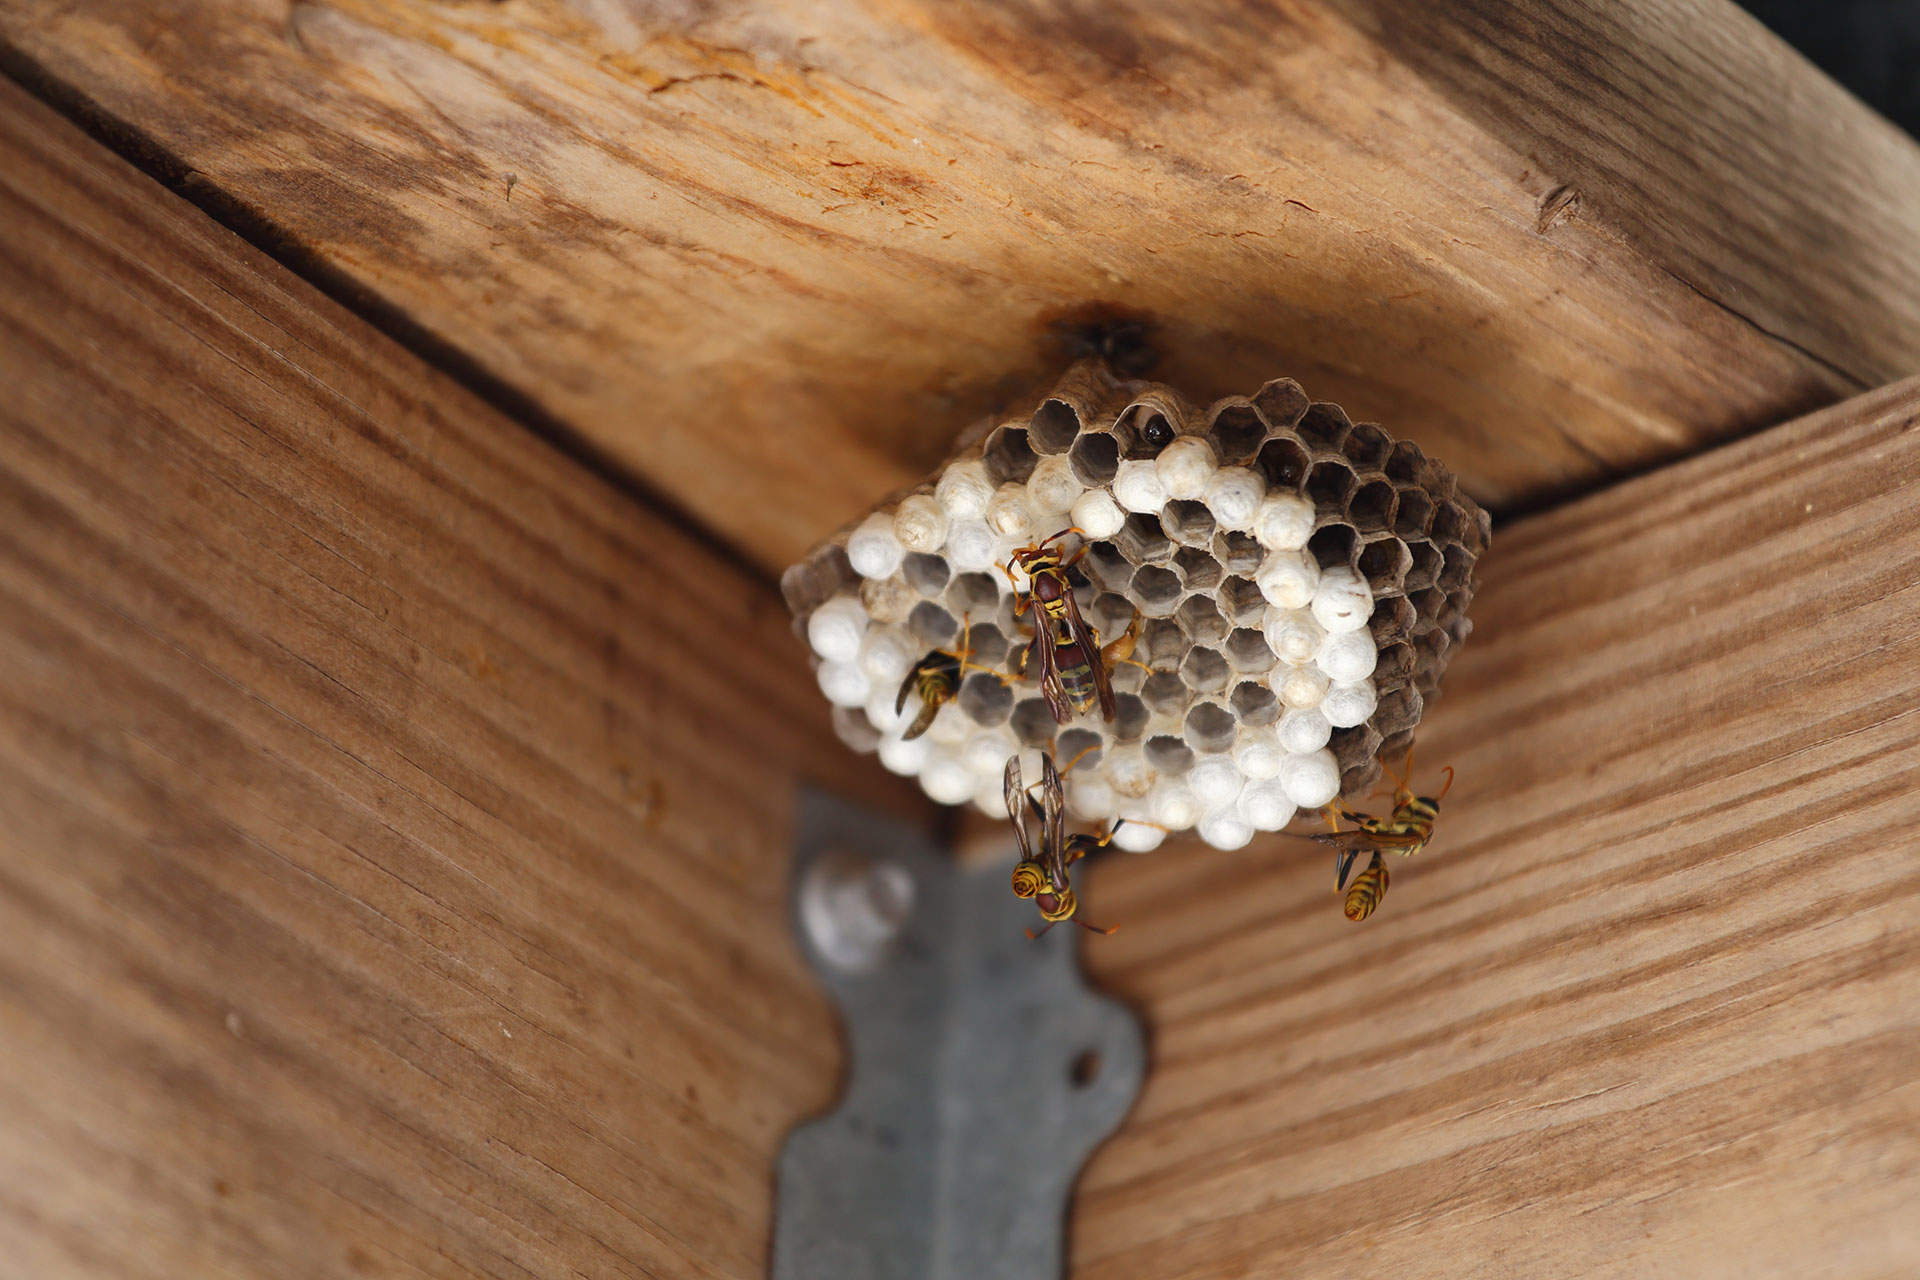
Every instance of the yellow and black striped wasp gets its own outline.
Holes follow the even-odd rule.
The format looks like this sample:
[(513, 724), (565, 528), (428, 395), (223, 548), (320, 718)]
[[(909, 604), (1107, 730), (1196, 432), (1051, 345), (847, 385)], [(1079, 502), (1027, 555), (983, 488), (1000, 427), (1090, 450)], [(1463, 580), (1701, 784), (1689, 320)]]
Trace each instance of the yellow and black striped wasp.
[(1070, 526), (1034, 544), (1016, 550), (1002, 570), (1018, 590), (1013, 568), (1017, 565), (1029, 578), (1028, 590), (1015, 605), (1014, 616), (1033, 611), (1034, 633), (1019, 670), (1035, 674), (1054, 719), (1063, 725), (1098, 702), (1103, 720), (1112, 721), (1118, 712), (1108, 664), (1128, 657), (1133, 647), (1134, 626), (1103, 653), (1096, 632), (1082, 619), (1067, 572), (1088, 553), (1085, 545), (1064, 559), (1056, 543), (1066, 536), (1085, 532)]
[[(1387, 770), (1395, 785), (1393, 814), (1382, 818), (1352, 810), (1337, 800), (1326, 809), (1332, 834), (1313, 834), (1309, 838), (1336, 847), (1336, 891), (1346, 886), (1345, 915), (1356, 922), (1366, 919), (1384, 898), (1390, 879), (1380, 853), (1389, 851), (1411, 856), (1421, 851), (1431, 838), (1441, 802), (1453, 783), (1453, 768), (1444, 769), (1447, 781), (1438, 796), (1418, 796), (1411, 791), (1412, 753), (1409, 749), (1405, 779)], [(1371, 850), (1373, 855), (1366, 869), (1348, 885), (1347, 877), (1359, 853)], [(1351, 821), (1356, 829), (1341, 832), (1337, 823), (1341, 816)]]
[[(1064, 828), (1064, 795), (1059, 771), (1050, 755), (1043, 757), (1043, 778), (1039, 785), (1040, 799), (1036, 801), (1023, 785), (1018, 756), (1008, 759), (1003, 780), (1006, 806), (1015, 831), (1021, 857), (1012, 874), (1012, 888), (1017, 897), (1033, 899), (1046, 923), (1038, 933), (1029, 930), (1029, 937), (1036, 938), (1062, 920), (1071, 920), (1095, 933), (1110, 935), (1114, 928), (1101, 929), (1076, 916), (1078, 904), (1070, 882), (1068, 867), (1111, 839), (1111, 829), (1104, 836), (1068, 835)], [(1037, 856), (1028, 829), (1027, 817), (1030, 809), (1041, 820)]]
[(969, 644), (970, 621), (964, 621), (959, 646), (954, 650), (933, 649), (921, 658), (907, 674), (900, 685), (896, 700), (896, 714), (900, 714), (910, 693), (917, 692), (920, 700), (920, 710), (903, 736), (904, 741), (915, 739), (927, 731), (942, 706), (957, 696), (963, 673), (968, 670), (986, 671), (1005, 682), (1006, 677), (998, 672), (970, 661), (973, 651)]

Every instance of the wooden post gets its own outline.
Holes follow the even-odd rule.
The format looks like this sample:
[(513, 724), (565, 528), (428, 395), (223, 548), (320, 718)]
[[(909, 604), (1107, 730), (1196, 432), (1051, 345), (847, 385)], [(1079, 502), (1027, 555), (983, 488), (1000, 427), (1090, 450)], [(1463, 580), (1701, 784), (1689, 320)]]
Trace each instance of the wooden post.
[(765, 1263), (772, 1157), (790, 1124), (829, 1104), (839, 1067), (834, 1027), (786, 929), (784, 868), (793, 784), (803, 775), (909, 815), (920, 800), (839, 748), (772, 590), (533, 439), (3, 83), (0, 90), (0, 698), (0, 1218), (11, 1272), (39, 1277), (448, 1275), (759, 1276)]

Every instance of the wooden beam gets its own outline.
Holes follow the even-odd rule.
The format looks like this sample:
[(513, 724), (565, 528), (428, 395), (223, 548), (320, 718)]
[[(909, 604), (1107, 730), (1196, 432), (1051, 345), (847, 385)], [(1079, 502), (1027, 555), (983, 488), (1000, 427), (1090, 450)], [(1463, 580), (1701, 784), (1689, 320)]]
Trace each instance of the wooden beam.
[(1478, 624), (1421, 739), (1420, 783), (1458, 768), (1433, 845), (1414, 862), (1395, 862), (1389, 897), (1362, 927), (1341, 918), (1324, 849), (1279, 836), (1232, 856), (1199, 851), (1110, 860), (1089, 875), (1088, 913), (1122, 930), (1087, 949), (1098, 979), (1143, 1006), (1154, 1029), (1154, 1064), (1140, 1106), (1083, 1178), (1075, 1229), (1075, 1274), (1114, 1280), (1225, 1276), (1909, 1275), (1920, 1271), (1920, 1082), (1920, 535), (1920, 378), (1894, 386), (1499, 532), (1474, 609)]
[(785, 929), (784, 867), (794, 782), (803, 775), (906, 815), (925, 815), (918, 798), (839, 748), (772, 590), (507, 422), (6, 84), (0, 86), (0, 631), (0, 1219), (12, 1270), (36, 1276), (759, 1276), (765, 1266), (772, 1157), (790, 1124), (830, 1102), (840, 1056), (830, 1016)]
[(692, 11), (570, 2), (500, 5), (343, 0), (278, 7), (155, 0), (0, 0), (0, 35), (14, 71), (93, 118), (281, 251), (552, 415), (773, 570), (943, 455), (960, 425), (1060, 367), (1048, 324), (1096, 303), (1131, 308), (1158, 326), (1167, 376), (1202, 397), (1248, 390), (1282, 372), (1444, 457), (1485, 504), (1529, 503), (1668, 459), (1912, 372), (1920, 356), (1920, 151), (1724, 0), (1498, 0), (1439, 7), (1385, 0), (1212, 5), (786, 0)]

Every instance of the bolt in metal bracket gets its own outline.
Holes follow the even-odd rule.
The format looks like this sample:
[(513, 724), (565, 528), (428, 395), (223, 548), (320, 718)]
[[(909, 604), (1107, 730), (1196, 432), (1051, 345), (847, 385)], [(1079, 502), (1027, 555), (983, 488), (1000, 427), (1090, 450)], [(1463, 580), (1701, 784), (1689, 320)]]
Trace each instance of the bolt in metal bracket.
[(1144, 1073), (1144, 1040), (1133, 1013), (1082, 985), (1075, 957), (1076, 930), (1062, 926), (1031, 942), (1023, 930), (1036, 922), (1034, 908), (1008, 892), (1010, 861), (962, 867), (915, 832), (823, 794), (802, 791), (793, 877), (796, 925), (804, 950), (844, 1018), (850, 1062), (845, 1092), (835, 1111), (792, 1131), (779, 1161), (772, 1275), (778, 1280), (1057, 1280), (1063, 1273), (1067, 1198), (1085, 1158), (1118, 1124), (1138, 1092)]

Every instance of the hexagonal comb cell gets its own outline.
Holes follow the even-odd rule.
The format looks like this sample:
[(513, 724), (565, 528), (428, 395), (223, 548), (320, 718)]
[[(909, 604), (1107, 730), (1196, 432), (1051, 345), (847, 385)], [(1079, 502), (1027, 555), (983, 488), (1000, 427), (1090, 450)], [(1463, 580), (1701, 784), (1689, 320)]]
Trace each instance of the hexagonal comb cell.
[(1177, 428), (1159, 406), (1141, 403), (1128, 406), (1117, 418), (1114, 430), (1121, 456), (1127, 459), (1150, 459), (1156, 457), (1177, 435)]
[(1230, 629), (1226, 620), (1221, 614), (1214, 598), (1203, 594), (1195, 594), (1185, 598), (1174, 612), (1174, 617), (1189, 639), (1198, 645), (1218, 645), (1225, 640)]
[(1133, 564), (1153, 564), (1164, 563), (1172, 558), (1175, 547), (1164, 531), (1159, 517), (1150, 514), (1136, 513), (1128, 517), (1114, 543), (1126, 560)]
[(1028, 432), (1023, 428), (1004, 425), (989, 436), (982, 454), (988, 478), (995, 486), (1011, 483), (1023, 483), (1029, 478), (1038, 459), (1029, 442)]
[(1223, 465), (1236, 465), (1252, 458), (1266, 436), (1267, 428), (1251, 402), (1228, 402), (1217, 407), (1205, 435)]
[(1186, 590), (1190, 592), (1212, 592), (1218, 588), (1224, 576), (1220, 563), (1207, 548), (1183, 547), (1174, 555), (1174, 567), (1180, 575)]
[(1278, 379), (1265, 384), (1252, 399), (1253, 405), (1271, 427), (1283, 430), (1293, 428), (1311, 405), (1309, 399), (1299, 384), (1291, 379)]
[(1136, 656), (1150, 667), (1161, 670), (1177, 668), (1191, 646), (1183, 628), (1174, 618), (1155, 618), (1143, 623), (1136, 645)]
[[(1273, 750), (1303, 758), (1327, 744), (1347, 799), (1358, 803), (1380, 775), (1379, 751), (1404, 752), (1450, 658), (1472, 630), (1468, 612), (1491, 525), (1442, 465), (1373, 423), (1354, 424), (1338, 406), (1314, 402), (1288, 378), (1201, 409), (1165, 385), (1123, 379), (1096, 362), (1082, 362), (1022, 416), (970, 427), (941, 471), (838, 532), (781, 578), (798, 634), (811, 647), (841, 740), (909, 773), (923, 768), (938, 794), (996, 794), (1000, 743), (1054, 747), (1062, 764), (1089, 748), (1074, 770), (1075, 796), (1107, 797), (1168, 821), (1196, 823), (1230, 777), (1214, 762), (1187, 782), (1189, 766), (1249, 741), (1243, 730), (1280, 731)], [(1069, 576), (1073, 596), (1097, 643), (1110, 644), (1135, 625), (1131, 655), (1108, 666), (1117, 715), (1107, 722), (1096, 709), (1058, 725), (1029, 672), (1015, 678), (1006, 659), (1055, 634), (1038, 610), (1013, 617), (1015, 597), (1001, 571), (1011, 548), (1073, 520), (1089, 531), (1062, 543), (1068, 555), (1086, 538), (1086, 554)], [(1358, 592), (1372, 597), (1365, 629), (1329, 636), (1326, 652), (1277, 641), (1303, 630), (1259, 585), (1278, 556), (1301, 560), (1303, 545), (1324, 583), (1345, 583), (1348, 619)], [(938, 716), (923, 741), (904, 743), (891, 703), (905, 649), (954, 648), (965, 617), (972, 662), (953, 707)], [(1211, 821), (1202, 836), (1238, 844), (1243, 823)], [(1369, 687), (1331, 682), (1327, 671), (1361, 671), (1371, 661)]]
[(1216, 650), (1206, 647), (1195, 647), (1187, 654), (1180, 667), (1179, 675), (1189, 689), (1201, 693), (1217, 693), (1224, 690), (1232, 672), (1227, 660)]
[(1342, 446), (1352, 425), (1340, 406), (1324, 403), (1314, 403), (1302, 416), (1297, 427), (1297, 433), (1301, 441), (1311, 449), (1319, 451), (1336, 451)]
[(1178, 575), (1168, 568), (1155, 565), (1145, 565), (1134, 573), (1129, 593), (1143, 614), (1149, 617), (1163, 617), (1172, 613), (1180, 600), (1183, 589)]
[(1118, 439), (1110, 432), (1085, 431), (1075, 440), (1068, 451), (1069, 462), (1074, 475), (1081, 483), (1090, 487), (1109, 486), (1117, 473), (1120, 456)]
[(1028, 428), (1028, 443), (1036, 453), (1046, 455), (1059, 454), (1067, 451), (1081, 431), (1082, 425), (1073, 407), (1062, 400), (1050, 398), (1044, 401), (1033, 415)]
[(1277, 491), (1298, 490), (1304, 482), (1311, 467), (1310, 454), (1301, 441), (1294, 436), (1275, 436), (1262, 445), (1256, 459), (1256, 466), (1266, 480), (1270, 492)]
[(1160, 520), (1166, 535), (1184, 546), (1209, 549), (1215, 533), (1215, 521), (1211, 512), (1203, 502), (1191, 500), (1173, 500), (1161, 512)]
[(1384, 537), (1368, 543), (1362, 546), (1356, 566), (1358, 572), (1367, 580), (1375, 598), (1399, 592), (1406, 574), (1412, 563), (1412, 555), (1405, 543), (1391, 537)]

